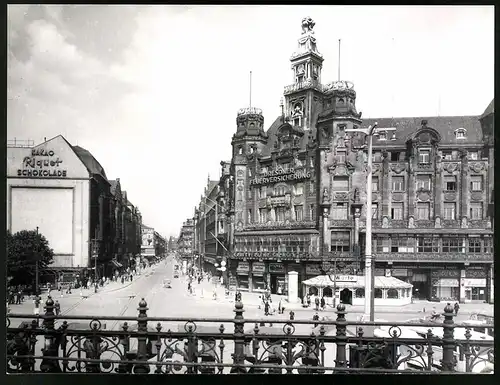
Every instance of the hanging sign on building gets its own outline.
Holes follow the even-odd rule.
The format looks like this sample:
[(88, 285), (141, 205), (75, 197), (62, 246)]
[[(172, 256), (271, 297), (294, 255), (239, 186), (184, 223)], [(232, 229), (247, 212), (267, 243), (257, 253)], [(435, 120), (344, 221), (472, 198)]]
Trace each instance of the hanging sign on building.
[(320, 275), (321, 273), (320, 266), (318, 265), (313, 264), (309, 264), (307, 265), (306, 266), (306, 274), (311, 275)]
[(276, 168), (275, 170), (262, 174), (250, 180), (250, 185), (265, 185), (274, 183), (292, 181), (308, 179), (312, 176), (310, 173), (304, 170), (298, 171), (292, 168), (286, 169), (280, 168)]
[(240, 262), (237, 267), (237, 271), (242, 272), (248, 272), (250, 270), (248, 262)]
[(17, 175), (27, 177), (56, 177), (63, 178), (67, 177), (67, 170), (62, 168), (61, 165), (62, 161), (53, 150), (42, 149), (32, 149), (30, 156), (23, 157), (22, 168), (17, 170)]
[(357, 280), (357, 276), (347, 275), (336, 275), (335, 278), (336, 281), (339, 282), (356, 282)]
[(284, 268), (283, 264), (279, 263), (270, 263), (269, 266), (269, 272), (272, 273), (283, 273), (285, 272), (285, 268)]
[(392, 276), (397, 277), (407, 277), (408, 275), (408, 269), (400, 268), (398, 269), (392, 269)]
[(252, 265), (252, 272), (258, 272), (262, 273), (265, 272), (265, 264), (261, 262), (254, 262)]

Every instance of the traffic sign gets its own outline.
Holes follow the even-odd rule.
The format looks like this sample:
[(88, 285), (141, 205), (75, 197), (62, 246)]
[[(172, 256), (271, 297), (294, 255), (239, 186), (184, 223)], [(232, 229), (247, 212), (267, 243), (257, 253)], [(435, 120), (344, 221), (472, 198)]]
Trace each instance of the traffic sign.
[(226, 265), (226, 261), (222, 261), (221, 264), (222, 267), (225, 267)]
[(224, 266), (219, 269), (223, 272), (226, 271), (226, 267)]

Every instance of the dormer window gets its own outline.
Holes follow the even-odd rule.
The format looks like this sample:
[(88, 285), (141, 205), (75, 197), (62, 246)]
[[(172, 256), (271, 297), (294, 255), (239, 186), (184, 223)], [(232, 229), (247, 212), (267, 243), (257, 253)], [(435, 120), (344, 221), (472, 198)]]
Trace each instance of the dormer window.
[(383, 131), (382, 131), (378, 133), (378, 139), (381, 141), (387, 140), (387, 132)]
[(456, 139), (466, 139), (466, 129), (464, 128), (459, 128), (455, 130), (455, 135)]
[(243, 148), (242, 147), (238, 147), (238, 154), (241, 155), (243, 154)]

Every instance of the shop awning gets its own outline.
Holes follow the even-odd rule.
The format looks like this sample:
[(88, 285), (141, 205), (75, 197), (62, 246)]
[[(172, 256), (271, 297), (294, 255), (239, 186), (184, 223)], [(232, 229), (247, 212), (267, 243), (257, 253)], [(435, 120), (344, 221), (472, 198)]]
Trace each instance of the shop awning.
[[(376, 276), (374, 282), (374, 288), (383, 288), (387, 289), (392, 288), (398, 289), (399, 288), (412, 288), (413, 285), (398, 279), (394, 277), (382, 277)], [(313, 278), (303, 281), (302, 280), (302, 284), (309, 286), (320, 287), (333, 287), (334, 283), (329, 276), (325, 275), (320, 275)], [(365, 288), (365, 276), (348, 276), (352, 278), (348, 281), (337, 281), (335, 285), (339, 288)]]
[(113, 259), (113, 260), (110, 261), (112, 265), (118, 268), (124, 267), (123, 266), (123, 265), (117, 261)]

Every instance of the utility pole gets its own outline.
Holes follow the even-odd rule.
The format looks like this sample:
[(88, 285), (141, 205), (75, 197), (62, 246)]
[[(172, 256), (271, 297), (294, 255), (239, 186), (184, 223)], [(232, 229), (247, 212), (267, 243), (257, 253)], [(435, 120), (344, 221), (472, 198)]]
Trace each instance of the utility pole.
[(39, 293), (39, 263), (40, 251), (39, 232), (39, 228), (37, 225), (36, 230), (37, 239), (36, 250), (36, 258), (35, 275), (36, 273), (35, 282), (35, 292), (37, 296)]

